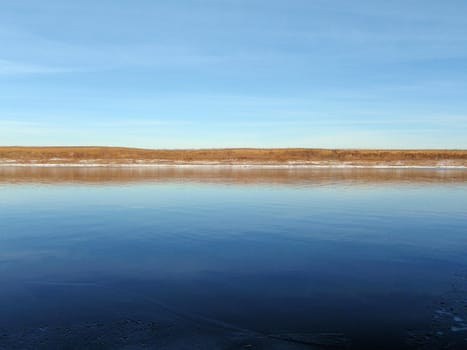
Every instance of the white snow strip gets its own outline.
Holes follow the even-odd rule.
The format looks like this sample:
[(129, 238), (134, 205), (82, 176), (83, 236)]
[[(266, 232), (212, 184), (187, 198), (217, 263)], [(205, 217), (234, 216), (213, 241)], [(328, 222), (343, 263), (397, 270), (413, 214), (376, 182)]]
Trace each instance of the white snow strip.
[(1, 161), (0, 167), (119, 167), (117, 168), (126, 167), (205, 167), (244, 168), (338, 168), (385, 169), (467, 169), (467, 166), (459, 165), (389, 165), (385, 164), (369, 165), (344, 164), (324, 163), (314, 163), (272, 164), (262, 164), (240, 163), (229, 164), (213, 162), (185, 163), (143, 163), (139, 162), (135, 163), (96, 163), (84, 161), (77, 163), (21, 163), (5, 162)]

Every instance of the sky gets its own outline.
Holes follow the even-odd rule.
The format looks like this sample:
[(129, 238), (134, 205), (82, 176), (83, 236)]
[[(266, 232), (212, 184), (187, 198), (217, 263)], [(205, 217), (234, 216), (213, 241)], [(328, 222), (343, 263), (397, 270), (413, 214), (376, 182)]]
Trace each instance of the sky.
[(0, 145), (98, 145), (161, 148), (252, 147), (395, 148), (467, 148), (467, 2), (463, 0), (440, 1), (436, 0), (280, 0), (86, 0), (74, 1), (52, 0), (0, 0)]

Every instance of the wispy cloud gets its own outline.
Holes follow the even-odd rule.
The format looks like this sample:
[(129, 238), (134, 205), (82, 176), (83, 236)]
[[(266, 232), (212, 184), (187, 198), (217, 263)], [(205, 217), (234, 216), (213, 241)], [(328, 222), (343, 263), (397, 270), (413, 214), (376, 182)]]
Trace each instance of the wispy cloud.
[(146, 119), (123, 119), (103, 121), (95, 121), (89, 122), (83, 125), (86, 126), (87, 125), (91, 127), (104, 128), (124, 128), (128, 127), (137, 128), (156, 127), (169, 126), (179, 126), (192, 125), (194, 121), (180, 120), (168, 120)]
[(68, 69), (53, 67), (46, 66), (13, 61), (0, 59), (0, 75), (17, 75), (38, 74), (42, 74), (61, 73), (69, 71)]
[(20, 127), (35, 126), (39, 126), (40, 124), (39, 122), (33, 121), (26, 121), (8, 120), (4, 120), (0, 119), (0, 127)]

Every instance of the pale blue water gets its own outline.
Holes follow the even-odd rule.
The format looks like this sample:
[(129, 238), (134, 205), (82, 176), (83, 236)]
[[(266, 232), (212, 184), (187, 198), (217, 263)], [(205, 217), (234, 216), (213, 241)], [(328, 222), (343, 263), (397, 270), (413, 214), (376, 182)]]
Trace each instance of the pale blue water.
[(354, 171), (270, 170), (214, 171), (110, 170), (55, 169), (47, 170), (4, 170), (0, 171), (0, 327), (5, 333), (37, 327), (111, 321), (128, 318), (148, 320), (155, 317), (161, 304), (172, 312), (264, 333), (342, 333), (352, 341), (354, 348), (394, 346), (402, 348), (409, 330), (429, 328), (438, 302), (452, 289), (453, 281), (467, 272), (467, 175), (461, 171)]

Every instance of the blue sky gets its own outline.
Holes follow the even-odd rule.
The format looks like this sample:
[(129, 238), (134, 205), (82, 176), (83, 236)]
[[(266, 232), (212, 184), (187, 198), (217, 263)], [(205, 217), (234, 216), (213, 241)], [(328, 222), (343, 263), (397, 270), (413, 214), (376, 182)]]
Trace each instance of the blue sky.
[(467, 148), (467, 2), (463, 0), (440, 1), (318, 0), (164, 0), (86, 0), (74, 1), (52, 0), (0, 1), (0, 145), (116, 145), (161, 148), (229, 147), (254, 146), (260, 147)]

